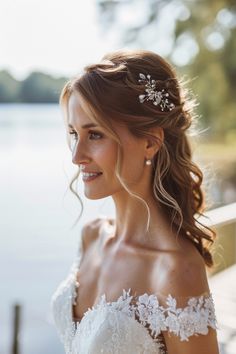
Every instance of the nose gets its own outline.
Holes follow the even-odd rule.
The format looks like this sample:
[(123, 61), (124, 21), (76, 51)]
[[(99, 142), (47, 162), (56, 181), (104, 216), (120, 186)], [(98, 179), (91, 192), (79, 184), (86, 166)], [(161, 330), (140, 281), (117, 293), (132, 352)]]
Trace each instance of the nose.
[(80, 165), (84, 163), (85, 164), (89, 162), (90, 160), (87, 155), (86, 153), (86, 149), (84, 148), (80, 142), (77, 142), (72, 150), (72, 163), (76, 165)]

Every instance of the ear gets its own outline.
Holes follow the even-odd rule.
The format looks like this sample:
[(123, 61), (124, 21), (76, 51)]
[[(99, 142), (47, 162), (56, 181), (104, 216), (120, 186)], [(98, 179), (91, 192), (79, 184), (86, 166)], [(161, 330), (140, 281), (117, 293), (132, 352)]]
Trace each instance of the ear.
[(145, 154), (146, 158), (152, 159), (157, 152), (158, 152), (162, 145), (164, 140), (164, 132), (163, 128), (159, 127), (154, 127), (156, 128), (151, 128), (149, 131), (151, 136), (146, 138), (145, 141)]

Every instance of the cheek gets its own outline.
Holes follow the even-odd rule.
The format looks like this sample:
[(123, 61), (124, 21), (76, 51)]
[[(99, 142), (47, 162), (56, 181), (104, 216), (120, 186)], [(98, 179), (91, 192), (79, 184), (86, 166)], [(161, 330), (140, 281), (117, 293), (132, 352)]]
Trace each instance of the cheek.
[(116, 147), (112, 144), (108, 144), (101, 145), (94, 148), (93, 153), (93, 157), (97, 164), (105, 171), (111, 171), (114, 173), (115, 164), (116, 164), (117, 155), (117, 151)]
[(132, 158), (127, 159), (125, 166), (124, 171), (126, 171), (126, 174), (129, 175), (135, 179), (137, 179), (137, 180), (142, 176), (143, 170), (143, 163), (141, 162), (141, 158), (140, 160), (137, 155), (130, 157)]
[(139, 150), (140, 149), (135, 149), (133, 148), (129, 150), (126, 150), (124, 157), (122, 173), (125, 178), (129, 181), (134, 183), (138, 181), (142, 176), (144, 169), (144, 163), (142, 155)]

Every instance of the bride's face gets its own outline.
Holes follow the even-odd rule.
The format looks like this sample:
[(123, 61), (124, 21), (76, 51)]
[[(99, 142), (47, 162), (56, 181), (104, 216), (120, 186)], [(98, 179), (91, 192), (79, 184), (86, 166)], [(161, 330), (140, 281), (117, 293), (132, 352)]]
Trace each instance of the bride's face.
[[(94, 123), (81, 107), (79, 95), (74, 93), (69, 97), (68, 110), (68, 133), (71, 134), (72, 142), (72, 163), (83, 166), (82, 175), (84, 186), (84, 193), (87, 198), (92, 199), (98, 199), (113, 195), (125, 190), (115, 175), (115, 167), (117, 159), (117, 142), (112, 139), (104, 128)], [(123, 163), (121, 172), (121, 176), (132, 190), (137, 189), (140, 182), (141, 182), (144, 168), (144, 140), (135, 138), (126, 127), (112, 124), (120, 138), (124, 150)], [(90, 177), (85, 173), (96, 173), (96, 175)]]

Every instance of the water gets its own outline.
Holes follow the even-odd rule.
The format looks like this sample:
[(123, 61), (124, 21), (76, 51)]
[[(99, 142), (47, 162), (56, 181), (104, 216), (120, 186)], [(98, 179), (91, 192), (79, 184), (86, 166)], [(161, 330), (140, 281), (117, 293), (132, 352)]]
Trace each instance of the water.
[(84, 214), (76, 228), (71, 228), (80, 210), (80, 204), (72, 194), (67, 189), (69, 181), (75, 172), (75, 168), (71, 162), (70, 152), (67, 146), (65, 134), (64, 123), (58, 105), (50, 104), (43, 105), (15, 104), (9, 105), (1, 104), (0, 109), (0, 241), (0, 292), (1, 296), (0, 309), (0, 323), (1, 331), (0, 354), (10, 354), (12, 330), (12, 307), (15, 302), (22, 304), (21, 354), (39, 354), (64, 353), (62, 346), (59, 341), (53, 325), (50, 310), (50, 298), (59, 283), (67, 274), (76, 252), (79, 233), (82, 225), (87, 221), (101, 215), (114, 216), (114, 207), (110, 198), (106, 198), (98, 201), (87, 200), (81, 195), (85, 207)]

